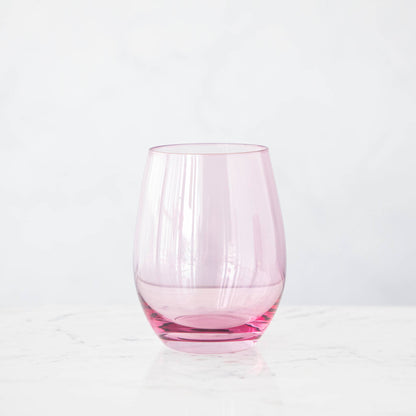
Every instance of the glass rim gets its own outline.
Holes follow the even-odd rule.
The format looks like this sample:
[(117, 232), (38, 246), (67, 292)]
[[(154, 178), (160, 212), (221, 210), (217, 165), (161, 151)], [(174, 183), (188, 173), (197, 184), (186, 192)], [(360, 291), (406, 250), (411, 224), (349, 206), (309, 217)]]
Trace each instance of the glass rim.
[[(268, 151), (268, 147), (264, 145), (245, 143), (212, 142), (196, 142), (194, 143), (181, 143), (160, 145), (149, 148), (149, 152), (170, 155), (201, 155), (199, 156), (222, 155), (249, 154), (255, 153), (266, 152)], [(211, 148), (211, 151), (206, 149)]]

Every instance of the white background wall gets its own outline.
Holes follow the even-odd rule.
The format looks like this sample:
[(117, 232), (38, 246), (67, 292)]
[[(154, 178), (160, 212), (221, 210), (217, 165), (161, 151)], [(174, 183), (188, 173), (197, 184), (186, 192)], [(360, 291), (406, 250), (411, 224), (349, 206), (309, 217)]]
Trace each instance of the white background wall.
[(132, 242), (140, 181), (148, 146), (166, 143), (201, 141), (241, 141), (265, 144), (270, 147), (285, 221), (288, 251), (288, 271), (285, 303), (416, 304), (415, 221), (416, 46), (415, 1), (211, 1), (119, 1), (75, 0), (68, 2), (45, 0), (0, 0), (0, 233), (0, 304), (87, 303), (136, 302), (131, 266)]

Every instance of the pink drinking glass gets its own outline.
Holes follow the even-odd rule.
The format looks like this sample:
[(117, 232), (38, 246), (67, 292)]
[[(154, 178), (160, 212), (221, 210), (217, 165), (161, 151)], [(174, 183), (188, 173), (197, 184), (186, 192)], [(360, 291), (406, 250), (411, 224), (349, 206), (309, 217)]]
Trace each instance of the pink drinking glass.
[(208, 143), (204, 144), (183, 144), (159, 146), (150, 149), (142, 185), (134, 251), (134, 272), (137, 291), (147, 317), (155, 332), (167, 346), (177, 350), (196, 353), (216, 353), (240, 351), (253, 345), (262, 335), (274, 315), (282, 294), (285, 278), (286, 260), (284, 232), (278, 197), (267, 147), (261, 145)]

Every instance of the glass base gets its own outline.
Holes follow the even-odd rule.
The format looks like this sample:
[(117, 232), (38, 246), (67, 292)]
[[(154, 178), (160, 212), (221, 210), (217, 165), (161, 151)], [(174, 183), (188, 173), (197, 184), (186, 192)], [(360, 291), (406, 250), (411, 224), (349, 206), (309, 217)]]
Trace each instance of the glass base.
[(215, 314), (183, 315), (179, 316), (173, 321), (169, 320), (155, 310), (139, 296), (147, 317), (157, 335), (167, 346), (175, 350), (192, 353), (209, 354), (218, 354), (245, 350), (253, 346), (257, 340), (261, 337), (271, 320), (276, 311), (278, 305), (278, 301), (268, 310), (256, 318), (249, 320), (249, 322), (242, 324), (238, 316), (229, 314)]
[(256, 342), (255, 340), (229, 341), (200, 342), (194, 341), (175, 341), (162, 339), (165, 345), (174, 350), (188, 353), (201, 354), (215, 354), (232, 353), (242, 351), (250, 348), (254, 346)]

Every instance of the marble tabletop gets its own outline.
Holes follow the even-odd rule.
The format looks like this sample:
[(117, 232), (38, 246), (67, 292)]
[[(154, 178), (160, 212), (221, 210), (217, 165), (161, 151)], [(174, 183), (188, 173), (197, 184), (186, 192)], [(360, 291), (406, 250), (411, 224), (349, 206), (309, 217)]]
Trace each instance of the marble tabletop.
[(392, 415), (397, 416), (416, 415), (416, 307), (281, 307), (269, 328), (255, 348), (234, 354), (214, 355), (194, 355), (169, 350), (155, 337), (138, 306), (54, 306), (0, 310), (0, 414), (5, 416), (22, 415), (219, 415)]

